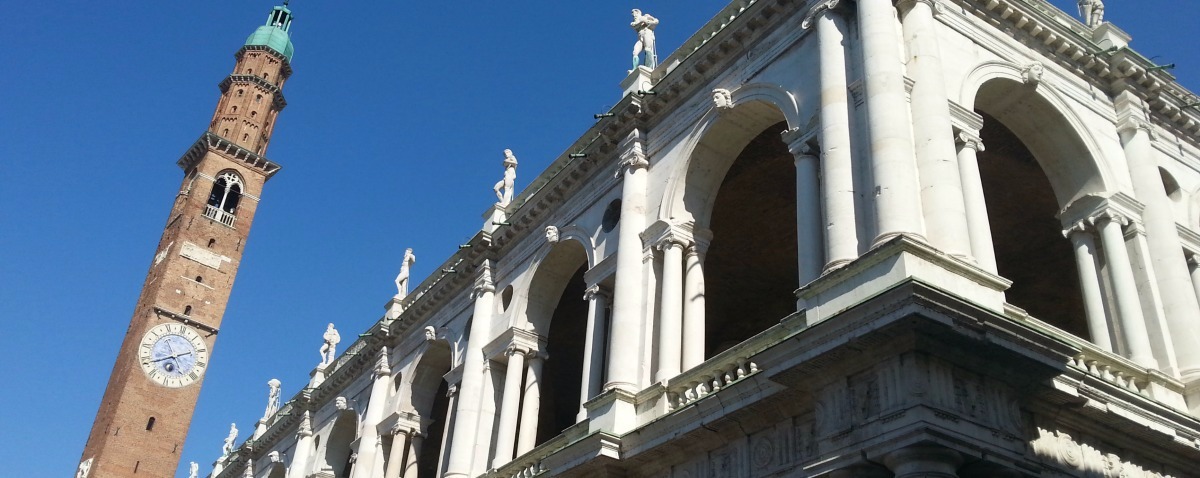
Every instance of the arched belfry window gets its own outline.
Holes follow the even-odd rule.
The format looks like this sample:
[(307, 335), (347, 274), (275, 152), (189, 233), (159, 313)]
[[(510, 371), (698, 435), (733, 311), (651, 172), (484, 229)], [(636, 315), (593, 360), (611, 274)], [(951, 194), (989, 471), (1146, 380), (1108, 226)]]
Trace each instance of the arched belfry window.
[(225, 172), (218, 175), (208, 199), (204, 214), (205, 216), (223, 223), (228, 226), (233, 226), (237, 208), (241, 198), (243, 189), (242, 178), (233, 172)]

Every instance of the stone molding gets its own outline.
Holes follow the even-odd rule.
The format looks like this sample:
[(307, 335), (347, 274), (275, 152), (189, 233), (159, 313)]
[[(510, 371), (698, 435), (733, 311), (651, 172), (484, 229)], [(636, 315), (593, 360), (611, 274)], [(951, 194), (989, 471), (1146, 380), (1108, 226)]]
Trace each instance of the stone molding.
[(545, 352), (545, 338), (531, 331), (516, 327), (509, 327), (489, 343), (483, 347), (483, 355), (490, 360), (496, 360), (506, 362), (508, 357), (518, 353), (528, 356)]

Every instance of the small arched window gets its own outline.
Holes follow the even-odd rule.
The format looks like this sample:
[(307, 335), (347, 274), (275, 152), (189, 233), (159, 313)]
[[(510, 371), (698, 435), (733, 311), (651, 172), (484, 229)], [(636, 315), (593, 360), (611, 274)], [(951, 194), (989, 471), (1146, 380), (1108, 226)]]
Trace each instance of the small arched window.
[(146, 430), (148, 431), (152, 431), (156, 421), (155, 417), (149, 417), (149, 418), (146, 425)]
[(214, 247), (216, 243), (216, 240), (210, 238), (208, 242), (207, 247), (210, 248)]
[(263, 97), (260, 93), (259, 95), (256, 95), (255, 101), (256, 103), (261, 102), (261, 101)]
[(243, 89), (239, 89), (238, 91), (237, 89), (237, 96), (240, 97), (244, 95), (244, 91)]
[(243, 134), (242, 142), (243, 141), (248, 141), (248, 132), (247, 134)]
[(251, 118), (255, 118), (257, 114), (257, 112), (256, 111), (252, 111), (251, 110), (250, 115)]
[(233, 105), (231, 108), (231, 112), (233, 113), (237, 113), (237, 109), (238, 109), (236, 105)]
[(192, 310), (192, 306), (188, 305), (184, 307), (183, 315), (188, 316), (190, 315)]
[(266, 79), (270, 78), (269, 77), (269, 73), (265, 73), (264, 71), (263, 76), (263, 78)]
[(230, 132), (228, 128), (224, 129), (223, 128), (222, 136), (224, 137), (228, 137), (229, 133)]
[(205, 216), (218, 220), (232, 227), (232, 222), (243, 191), (242, 178), (233, 172), (228, 171), (218, 175), (207, 202), (208, 206), (205, 211)]
[(253, 69), (251, 68), (249, 69), (247, 69), (247, 74), (248, 74), (252, 75), (253, 73)]
[(195, 277), (195, 282), (202, 284), (203, 284), (203, 277), (198, 275), (198, 276)]

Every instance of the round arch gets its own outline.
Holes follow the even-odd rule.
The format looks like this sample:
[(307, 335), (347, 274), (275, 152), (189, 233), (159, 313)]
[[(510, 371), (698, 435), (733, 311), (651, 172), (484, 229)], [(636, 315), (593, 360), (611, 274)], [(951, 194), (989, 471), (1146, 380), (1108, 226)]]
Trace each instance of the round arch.
[(1107, 191), (1115, 190), (1113, 175), (1104, 161), (1098, 145), (1090, 135), (1080, 133), (1088, 128), (1058, 92), (1044, 79), (1035, 84), (1027, 83), (1023, 69), (1013, 63), (1001, 61), (988, 61), (978, 66), (965, 77), (958, 99), (960, 105), (969, 110), (982, 111), (994, 118), (1019, 137), (1032, 153), (1049, 181), (1060, 207), (1065, 207), (1075, 200), (1087, 195), (1103, 195)]
[(569, 236), (560, 231), (560, 242), (547, 245), (531, 268), (532, 272), (530, 280), (522, 295), (524, 322), (537, 334), (544, 337), (549, 334), (551, 320), (557, 305), (569, 281), (580, 267), (587, 268), (592, 265), (587, 239), (573, 234)]

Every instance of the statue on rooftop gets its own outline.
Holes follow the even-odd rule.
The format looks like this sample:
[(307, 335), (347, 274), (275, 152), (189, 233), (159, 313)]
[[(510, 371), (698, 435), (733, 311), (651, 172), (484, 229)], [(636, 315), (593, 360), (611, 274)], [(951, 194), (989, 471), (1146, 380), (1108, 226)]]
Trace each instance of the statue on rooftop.
[(92, 464), (93, 458), (89, 458), (80, 463), (76, 474), (76, 478), (87, 478), (90, 473), (90, 469)]
[(280, 406), (280, 390), (281, 382), (277, 379), (272, 378), (268, 383), (269, 389), (268, 403), (263, 418), (268, 419), (274, 415), (278, 410)]
[(517, 160), (510, 149), (504, 149), (504, 157), (503, 164), (505, 168), (503, 179), (495, 184), (493, 188), (498, 199), (497, 204), (502, 207), (508, 206), (511, 202), (513, 198), (516, 174)]
[(657, 67), (657, 59), (654, 30), (659, 23), (658, 19), (648, 14), (644, 14), (638, 9), (632, 9), (633, 20), (630, 25), (637, 33), (638, 39), (633, 48), (633, 68), (636, 70), (640, 63), (639, 57), (644, 50), (646, 54), (645, 66), (652, 69)]
[(222, 457), (231, 455), (234, 449), (236, 438), (237, 440), (238, 430), (236, 427), (236, 423), (232, 423), (230, 429), (229, 433), (224, 442), (223, 448), (223, 452)]
[(334, 323), (329, 323), (326, 331), (323, 335), (324, 342), (320, 349), (320, 353), (322, 358), (320, 365), (325, 366), (333, 363), (337, 344), (340, 343), (340, 335), (334, 327)]
[(198, 463), (194, 462), (190, 462), (189, 469), (189, 473), (188, 478), (198, 478), (199, 467)]
[(1105, 8), (1102, 0), (1078, 0), (1078, 5), (1083, 22), (1089, 27), (1093, 28), (1097, 27), (1103, 23), (1104, 10)]
[(397, 299), (402, 299), (408, 295), (408, 283), (410, 276), (410, 266), (416, 262), (415, 256), (411, 248), (407, 248), (404, 255), (399, 273), (395, 279), (395, 284), (398, 291), (395, 297)]

